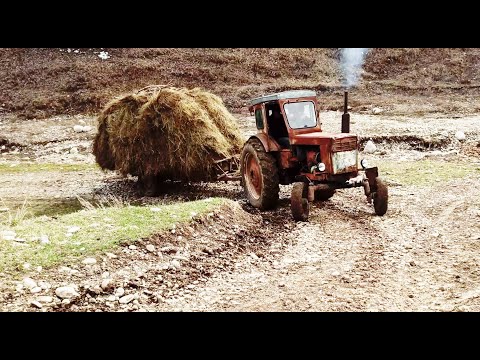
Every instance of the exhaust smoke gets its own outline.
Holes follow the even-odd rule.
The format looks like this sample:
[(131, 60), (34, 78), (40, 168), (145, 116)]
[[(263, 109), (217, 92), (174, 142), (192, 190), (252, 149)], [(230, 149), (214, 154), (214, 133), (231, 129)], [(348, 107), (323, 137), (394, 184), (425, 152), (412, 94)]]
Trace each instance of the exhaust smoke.
[(344, 78), (344, 87), (348, 89), (353, 86), (357, 85), (358, 81), (361, 76), (363, 63), (364, 63), (365, 57), (368, 52), (369, 48), (343, 48), (341, 54), (341, 66)]

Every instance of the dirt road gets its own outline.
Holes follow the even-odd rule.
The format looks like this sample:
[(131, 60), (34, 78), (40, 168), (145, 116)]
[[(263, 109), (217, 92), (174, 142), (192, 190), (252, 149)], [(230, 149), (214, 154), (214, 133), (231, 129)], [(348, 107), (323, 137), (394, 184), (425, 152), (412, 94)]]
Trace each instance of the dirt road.
[[(18, 283), (8, 278), (1, 279), (0, 310), (7, 311), (480, 311), (480, 178), (478, 170), (459, 174), (453, 170), (470, 166), (480, 168), (480, 159), (476, 150), (480, 140), (479, 117), (434, 119), (422, 118), (387, 118), (355, 114), (351, 130), (363, 136), (379, 135), (379, 152), (368, 155), (369, 160), (376, 162), (382, 174), (382, 164), (390, 169), (383, 174), (389, 184), (389, 212), (383, 217), (377, 217), (360, 190), (340, 190), (329, 202), (313, 204), (309, 223), (296, 223), (291, 218), (289, 206), (289, 187), (282, 187), (279, 209), (261, 213), (246, 204), (238, 184), (204, 184), (187, 186), (166, 193), (166, 200), (181, 201), (199, 197), (222, 196), (231, 200), (224, 208), (177, 231), (140, 241), (135, 247), (123, 246), (114, 256), (103, 254), (97, 257), (98, 264), (56, 268), (28, 274), (36, 281), (49, 283), (42, 295), (54, 298), (40, 309), (30, 304), (37, 296), (17, 289)], [(93, 196), (109, 193), (135, 199), (134, 183), (89, 167), (46, 179), (24, 178), (23, 174), (0, 174), (0, 198), (13, 203), (30, 191), (30, 196), (45, 190), (47, 198), (60, 200), (77, 196)], [(74, 134), (69, 130), (79, 119), (69, 117), (59, 131), (68, 135), (63, 139), (39, 139), (34, 145), (2, 152), (1, 164), (20, 164), (27, 162), (73, 164), (93, 164), (88, 147), (93, 134)], [(398, 160), (400, 166), (431, 160), (435, 166), (420, 178), (399, 179), (392, 163)], [(68, 284), (75, 284), (80, 295), (76, 301), (62, 303), (54, 296), (54, 288)], [(16, 133), (22, 133), (22, 125), (4, 119), (0, 125), (0, 133), (12, 143), (22, 144), (22, 140), (10, 130), (16, 125)], [(387, 136), (415, 134), (415, 138), (440, 140), (438, 147), (427, 149), (415, 139), (404, 142), (390, 143)], [(329, 111), (323, 118), (325, 131), (335, 131), (339, 124), (337, 114)], [(253, 131), (251, 118), (243, 118), (241, 124), (246, 136)], [(453, 136), (459, 128), (466, 133), (466, 141), (460, 142)], [(438, 173), (436, 164), (446, 164), (446, 173)], [(160, 254), (148, 252), (146, 245), (155, 245)], [(121, 303), (117, 300), (124, 295), (132, 295), (128, 302)], [(101, 286), (106, 278), (113, 279), (105, 289)], [(80, 148), (79, 154), (69, 152), (72, 147)], [(456, 175), (449, 178), (450, 167)]]

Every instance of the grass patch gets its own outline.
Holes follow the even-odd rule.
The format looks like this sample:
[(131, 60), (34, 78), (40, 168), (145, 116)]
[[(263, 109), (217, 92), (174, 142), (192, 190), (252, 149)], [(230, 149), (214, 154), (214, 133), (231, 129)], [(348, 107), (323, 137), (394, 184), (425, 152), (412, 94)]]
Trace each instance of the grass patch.
[[(189, 202), (156, 206), (156, 211), (151, 211), (152, 207), (134, 206), (112, 207), (83, 210), (53, 219), (46, 217), (39, 217), (25, 220), (14, 226), (10, 227), (0, 225), (0, 232), (4, 230), (13, 230), (18, 238), (26, 239), (26, 243), (19, 243), (11, 241), (0, 240), (0, 272), (13, 273), (21, 273), (23, 264), (27, 262), (34, 266), (51, 267), (57, 264), (67, 264), (77, 261), (86, 256), (113, 249), (121, 243), (129, 243), (156, 233), (173, 228), (174, 224), (189, 222), (193, 213), (201, 214), (210, 211), (225, 201), (219, 197)], [(49, 244), (43, 244), (34, 240), (43, 235), (48, 236)], [(69, 228), (74, 226), (81, 228), (70, 236), (67, 235)]]
[(0, 164), (0, 174), (4, 174), (30, 172), (50, 172), (54, 171), (59, 172), (66, 172), (83, 171), (88, 170), (101, 169), (95, 164), (71, 164), (35, 163), (20, 163), (15, 165), (9, 164)]
[(378, 162), (379, 172), (380, 176), (394, 181), (404, 185), (416, 185), (420, 186), (436, 183), (438, 179), (441, 182), (447, 182), (451, 180), (461, 178), (474, 173), (480, 173), (480, 167), (471, 163), (461, 162), (451, 162), (436, 160), (419, 160), (421, 161), (404, 162), (384, 161)]

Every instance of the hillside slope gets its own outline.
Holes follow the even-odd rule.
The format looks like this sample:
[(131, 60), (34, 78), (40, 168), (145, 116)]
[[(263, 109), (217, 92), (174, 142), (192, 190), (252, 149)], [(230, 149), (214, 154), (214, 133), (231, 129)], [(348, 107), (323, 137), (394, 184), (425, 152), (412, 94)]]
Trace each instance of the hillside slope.
[[(324, 108), (336, 108), (341, 102), (336, 99), (341, 95), (342, 75), (338, 66), (340, 55), (340, 49), (265, 49), (261, 48), (243, 49), (212, 48), (204, 49), (138, 48), (80, 49), (19, 49), (0, 49), (0, 112), (13, 112), (22, 117), (31, 118), (42, 118), (58, 114), (95, 113), (113, 96), (152, 84), (167, 84), (190, 87), (201, 87), (222, 96), (228, 108), (235, 112), (246, 111), (245, 105), (248, 99), (266, 92), (288, 89), (309, 88), (325, 95)], [(363, 79), (358, 87), (352, 105), (358, 105), (370, 101), (373, 97), (393, 93), (399, 96), (421, 94), (431, 91), (467, 95), (462, 111), (479, 111), (477, 105), (472, 107), (468, 96), (478, 95), (478, 87), (480, 83), (480, 51), (476, 49), (371, 49), (366, 58)], [(110, 58), (103, 60), (98, 56), (101, 50), (107, 52)], [(376, 100), (380, 104), (389, 97)]]

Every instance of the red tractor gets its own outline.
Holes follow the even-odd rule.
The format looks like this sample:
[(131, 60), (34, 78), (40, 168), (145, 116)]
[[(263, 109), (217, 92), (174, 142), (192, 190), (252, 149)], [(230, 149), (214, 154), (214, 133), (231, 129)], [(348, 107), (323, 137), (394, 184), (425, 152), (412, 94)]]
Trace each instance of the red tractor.
[(376, 215), (384, 215), (388, 207), (388, 187), (378, 176), (378, 167), (369, 167), (364, 159), (358, 165), (359, 137), (349, 133), (350, 116), (347, 111), (348, 93), (345, 92), (344, 113), (342, 117), (342, 133), (334, 134), (322, 132), (316, 95), (314, 91), (296, 90), (277, 93), (252, 99), (249, 110), (254, 114), (258, 132), (245, 143), (240, 158), (241, 181), (247, 198), (251, 205), (262, 210), (275, 208), (279, 197), (279, 185), (293, 184), (291, 196), (291, 208), (294, 219), (298, 221), (307, 221), (309, 213), (309, 201), (324, 201), (332, 197), (337, 189), (362, 187), (369, 203), (373, 202)]

